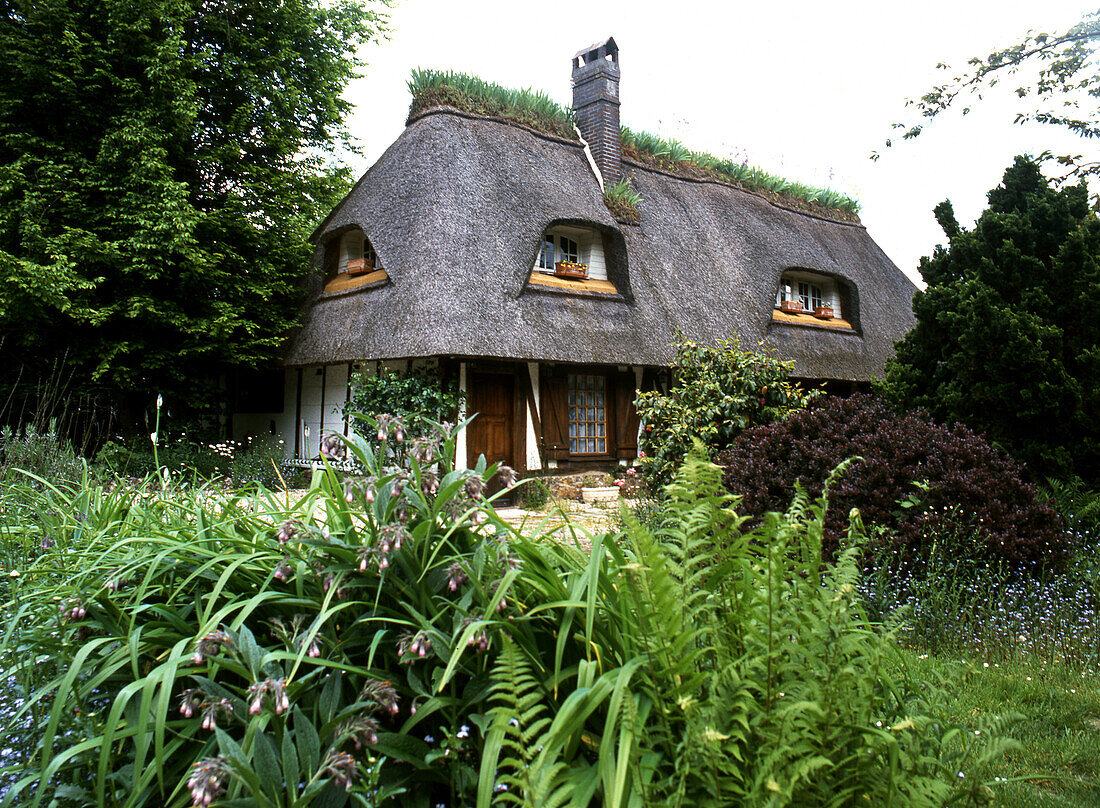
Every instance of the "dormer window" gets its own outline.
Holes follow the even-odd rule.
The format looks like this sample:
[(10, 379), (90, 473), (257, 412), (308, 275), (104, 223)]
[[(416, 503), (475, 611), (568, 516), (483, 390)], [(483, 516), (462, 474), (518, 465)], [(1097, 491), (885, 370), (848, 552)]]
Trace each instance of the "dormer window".
[(617, 302), (632, 302), (627, 274), (627, 260), (625, 244), (620, 232), (591, 223), (552, 223), (530, 247), (533, 256), (524, 291), (540, 294), (590, 296), (613, 299)]
[[(536, 268), (548, 273), (553, 273), (560, 263), (567, 264), (586, 265), (591, 264), (590, 258), (593, 251), (591, 245), (599, 237), (596, 232), (587, 240), (579, 233), (564, 234), (555, 229), (542, 236), (542, 246)], [(598, 249), (598, 262), (602, 269), (604, 252), (602, 242)], [(581, 241), (586, 241), (584, 251), (581, 250)], [(607, 278), (606, 268), (602, 277)], [(587, 277), (595, 277), (590, 272)]]
[(775, 299), (775, 308), (785, 313), (809, 315), (819, 317), (838, 318), (842, 317), (840, 295), (836, 281), (829, 277), (805, 271), (789, 271), (782, 275)]
[(346, 273), (352, 275), (368, 273), (382, 268), (375, 252), (369, 241), (361, 230), (353, 230), (346, 233), (341, 237), (337, 273), (341, 274)]

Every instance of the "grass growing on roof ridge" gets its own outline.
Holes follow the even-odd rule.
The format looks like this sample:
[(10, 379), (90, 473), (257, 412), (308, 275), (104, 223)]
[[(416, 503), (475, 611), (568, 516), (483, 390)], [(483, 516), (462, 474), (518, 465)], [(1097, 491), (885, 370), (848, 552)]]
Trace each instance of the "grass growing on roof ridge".
[(414, 68), (408, 84), (413, 99), (410, 111), (410, 118), (423, 110), (434, 106), (447, 105), (473, 113), (505, 118), (551, 134), (573, 140), (577, 138), (574, 128), (572, 110), (560, 105), (543, 92), (527, 89), (510, 89), (461, 72)]
[(620, 129), (624, 155), (629, 148), (641, 155), (653, 158), (657, 162), (675, 170), (685, 165), (699, 169), (708, 174), (718, 174), (722, 178), (750, 189), (766, 192), (823, 207), (858, 214), (859, 204), (857, 200), (833, 190), (790, 181), (744, 162), (740, 163), (732, 159), (717, 157), (708, 153), (692, 151), (675, 139), (665, 139), (651, 133), (632, 130), (625, 126)]
[[(431, 107), (445, 105), (475, 114), (497, 117), (521, 123), (537, 130), (572, 140), (578, 139), (574, 127), (574, 110), (561, 105), (544, 93), (530, 89), (511, 89), (461, 72), (414, 68), (407, 85), (413, 98), (409, 118)], [(621, 127), (623, 152), (629, 149), (669, 169), (698, 173), (784, 198), (804, 207), (838, 210), (855, 217), (860, 205), (855, 199), (833, 190), (790, 181), (755, 166), (701, 152), (695, 152), (673, 139), (665, 139), (653, 134)]]

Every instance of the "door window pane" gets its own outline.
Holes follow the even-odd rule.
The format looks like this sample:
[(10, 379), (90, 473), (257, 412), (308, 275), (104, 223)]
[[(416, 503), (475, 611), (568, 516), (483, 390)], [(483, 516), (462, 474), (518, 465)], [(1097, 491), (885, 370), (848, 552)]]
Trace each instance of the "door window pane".
[(607, 450), (605, 393), (605, 380), (603, 376), (582, 374), (570, 374), (568, 378), (569, 404), (569, 420), (570, 452), (582, 454), (606, 454)]

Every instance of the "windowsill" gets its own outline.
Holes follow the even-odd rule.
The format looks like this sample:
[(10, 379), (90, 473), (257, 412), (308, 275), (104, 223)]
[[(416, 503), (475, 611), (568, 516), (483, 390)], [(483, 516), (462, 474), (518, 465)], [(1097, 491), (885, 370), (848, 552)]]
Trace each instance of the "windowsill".
[(533, 270), (529, 281), (531, 285), (535, 285), (566, 289), (577, 291), (588, 291), (609, 294), (617, 294), (617, 289), (610, 281), (597, 279), (569, 279), (546, 273), (540, 270)]
[(538, 293), (576, 297), (586, 297), (618, 302), (627, 302), (623, 296), (610, 281), (593, 279), (568, 279), (542, 273), (538, 270), (534, 270), (530, 275), (525, 290)]
[(341, 292), (375, 284), (388, 280), (388, 276), (384, 269), (379, 269), (360, 275), (349, 275), (345, 273), (341, 273), (330, 279), (323, 288), (323, 293)]
[(813, 327), (834, 330), (856, 332), (850, 322), (842, 318), (837, 317), (827, 320), (818, 318), (808, 313), (795, 314), (773, 309), (771, 319), (773, 323), (803, 327)]

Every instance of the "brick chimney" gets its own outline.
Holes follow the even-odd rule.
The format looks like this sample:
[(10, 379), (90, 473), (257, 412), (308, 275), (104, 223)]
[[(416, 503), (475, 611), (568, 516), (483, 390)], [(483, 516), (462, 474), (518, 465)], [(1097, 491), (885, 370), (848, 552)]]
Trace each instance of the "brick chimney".
[(603, 178), (604, 187), (608, 188), (618, 182), (621, 176), (621, 147), (619, 86), (620, 72), (618, 61), (618, 47), (612, 37), (603, 42), (594, 44), (574, 55), (572, 62), (573, 106), (576, 117), (576, 124), (584, 140), (588, 143), (595, 162)]

